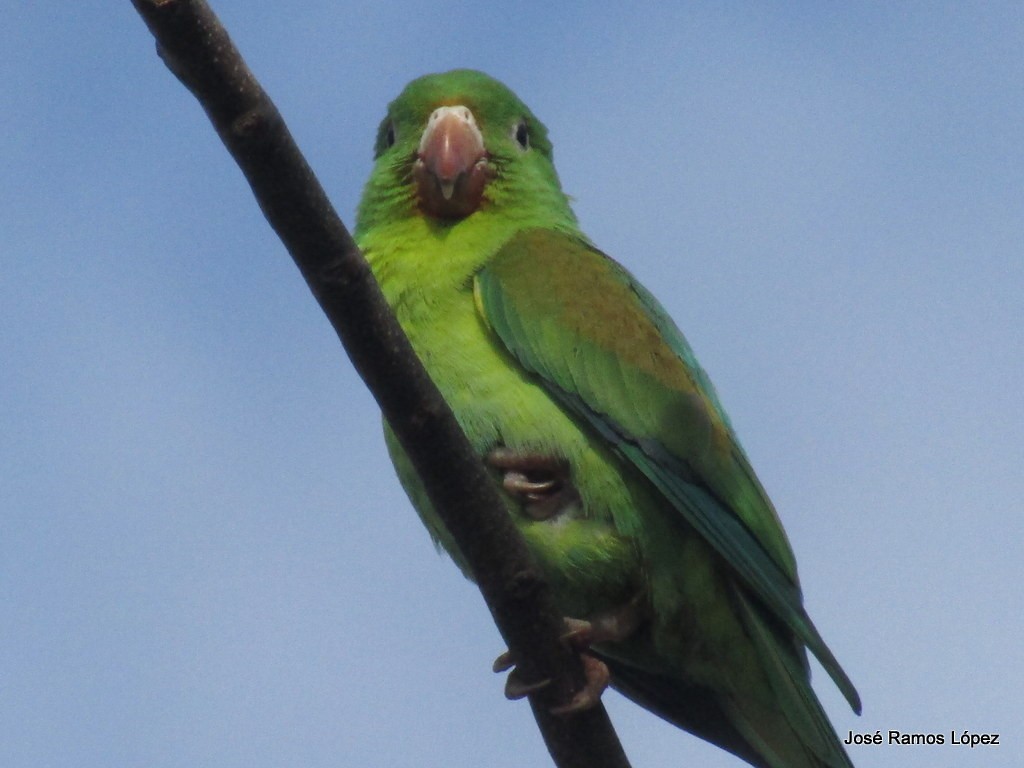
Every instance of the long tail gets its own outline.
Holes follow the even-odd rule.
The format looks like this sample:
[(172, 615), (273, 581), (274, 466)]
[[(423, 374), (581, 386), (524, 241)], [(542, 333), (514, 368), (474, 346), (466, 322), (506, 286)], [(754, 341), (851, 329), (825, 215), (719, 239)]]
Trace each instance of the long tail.
[(619, 658), (602, 656), (612, 672), (612, 685), (624, 695), (672, 723), (736, 755), (757, 768), (854, 768), (810, 685), (807, 668), (786, 634), (772, 628), (754, 604), (737, 589), (737, 607), (768, 687), (764, 695), (732, 695), (716, 689), (683, 681), (676, 677), (637, 667)]
[(775, 699), (775, 704), (770, 711), (760, 711), (754, 700), (732, 701), (726, 705), (731, 711), (731, 718), (750, 743), (756, 746), (773, 768), (789, 768), (793, 766), (805, 766), (836, 768), (854, 768), (811, 686), (805, 661), (783, 637), (769, 625), (763, 614), (739, 589), (734, 591), (739, 611)]
[(612, 672), (612, 686), (626, 697), (675, 725), (738, 756), (757, 768), (774, 768), (770, 763), (765, 762), (732, 721), (730, 715), (721, 705), (715, 692), (703, 686), (687, 685), (672, 677), (657, 674), (602, 656)]

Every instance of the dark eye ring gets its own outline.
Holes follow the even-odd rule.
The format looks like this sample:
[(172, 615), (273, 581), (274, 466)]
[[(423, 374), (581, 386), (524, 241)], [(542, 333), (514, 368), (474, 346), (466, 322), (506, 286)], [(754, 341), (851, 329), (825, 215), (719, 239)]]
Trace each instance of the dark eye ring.
[(529, 133), (528, 126), (525, 120), (521, 120), (517, 125), (515, 129), (514, 138), (523, 150), (529, 149), (530, 144), (529, 139)]
[(388, 148), (392, 147), (396, 141), (396, 137), (395, 128), (393, 122), (389, 122), (387, 126), (385, 138), (385, 143)]

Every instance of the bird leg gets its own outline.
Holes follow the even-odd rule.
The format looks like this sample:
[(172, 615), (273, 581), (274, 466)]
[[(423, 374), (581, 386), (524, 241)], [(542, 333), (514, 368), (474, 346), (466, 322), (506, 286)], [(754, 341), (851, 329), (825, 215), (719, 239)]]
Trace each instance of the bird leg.
[[(560, 638), (578, 653), (584, 671), (585, 683), (568, 704), (552, 708), (551, 713), (558, 715), (564, 715), (592, 708), (598, 704), (603, 693), (610, 683), (610, 671), (605, 663), (589, 652), (590, 645), (597, 643), (614, 642), (626, 639), (638, 628), (642, 618), (641, 609), (642, 595), (638, 595), (620, 607), (594, 615), (588, 620), (564, 618), (566, 631)], [(494, 661), (493, 670), (497, 673), (509, 671), (505, 689), (505, 696), (512, 700), (520, 699), (550, 684), (550, 678), (528, 684), (519, 677), (512, 652), (507, 650)]]
[(486, 455), (485, 460), (488, 465), (502, 472), (502, 487), (521, 502), (525, 514), (533, 520), (541, 521), (550, 519), (563, 511), (578, 500), (578, 494), (569, 481), (570, 472), (567, 460), (556, 457), (530, 453), (519, 453), (505, 447), (496, 447)]

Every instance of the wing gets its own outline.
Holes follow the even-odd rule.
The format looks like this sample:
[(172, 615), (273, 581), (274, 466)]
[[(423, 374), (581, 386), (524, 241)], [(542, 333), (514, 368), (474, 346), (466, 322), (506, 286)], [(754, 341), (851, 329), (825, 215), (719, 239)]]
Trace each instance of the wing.
[(565, 408), (585, 420), (625, 458), (640, 470), (681, 516), (710, 544), (761, 603), (815, 654), (855, 711), (861, 710), (858, 694), (804, 611), (792, 552), (774, 508), (752, 470), (711, 385), (686, 340), (656, 300), (619, 265), (578, 237), (550, 230), (526, 230), (512, 238), (474, 279), (477, 307), (490, 328), (525, 368), (536, 374)]

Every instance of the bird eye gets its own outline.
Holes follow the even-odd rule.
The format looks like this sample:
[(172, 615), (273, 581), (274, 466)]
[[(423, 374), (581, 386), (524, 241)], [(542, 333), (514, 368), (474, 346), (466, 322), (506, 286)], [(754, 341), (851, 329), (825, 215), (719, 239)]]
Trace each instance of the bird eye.
[(395, 128), (393, 122), (389, 122), (386, 129), (385, 138), (385, 143), (388, 148), (392, 147), (396, 141), (396, 137)]
[(516, 126), (514, 133), (514, 138), (523, 150), (529, 149), (530, 144), (529, 139), (529, 132), (527, 124), (525, 120), (520, 120)]

